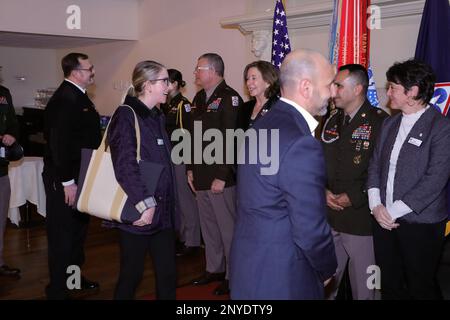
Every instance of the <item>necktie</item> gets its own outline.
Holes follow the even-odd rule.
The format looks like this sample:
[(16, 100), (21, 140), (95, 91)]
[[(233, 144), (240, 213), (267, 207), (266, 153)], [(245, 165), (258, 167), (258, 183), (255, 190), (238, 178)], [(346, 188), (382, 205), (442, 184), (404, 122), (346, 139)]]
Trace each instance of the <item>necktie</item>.
[(346, 115), (344, 119), (344, 123), (343, 126), (346, 127), (349, 125), (351, 119), (349, 115)]

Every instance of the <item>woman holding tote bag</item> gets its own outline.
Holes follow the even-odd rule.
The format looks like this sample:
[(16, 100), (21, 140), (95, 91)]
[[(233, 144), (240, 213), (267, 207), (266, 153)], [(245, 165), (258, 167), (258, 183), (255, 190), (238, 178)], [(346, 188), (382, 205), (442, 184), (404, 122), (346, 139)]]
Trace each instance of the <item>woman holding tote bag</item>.
[[(155, 271), (156, 299), (175, 299), (176, 281), (175, 250), (175, 227), (177, 219), (175, 215), (175, 198), (173, 178), (173, 169), (170, 156), (170, 141), (165, 131), (165, 118), (158, 105), (166, 102), (168, 90), (168, 73), (165, 67), (159, 63), (152, 61), (142, 61), (136, 65), (132, 75), (132, 86), (128, 92), (123, 105), (118, 107), (111, 121), (107, 134), (115, 175), (118, 182), (141, 215), (140, 219), (130, 224), (113, 223), (120, 231), (120, 273), (114, 296), (115, 299), (133, 299), (137, 288), (143, 276), (145, 255), (150, 253)], [(164, 166), (153, 194), (147, 189), (137, 161), (137, 144), (135, 124), (135, 114), (137, 117), (140, 134), (140, 159)]]

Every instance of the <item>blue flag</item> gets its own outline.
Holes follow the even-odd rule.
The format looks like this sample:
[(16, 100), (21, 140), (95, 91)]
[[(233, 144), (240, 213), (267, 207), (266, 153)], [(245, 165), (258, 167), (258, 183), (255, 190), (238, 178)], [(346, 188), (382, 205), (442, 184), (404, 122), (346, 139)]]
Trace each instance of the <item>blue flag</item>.
[(437, 77), (437, 82), (450, 82), (450, 4), (448, 0), (427, 0), (425, 4), (416, 49), (415, 58), (431, 65)]
[[(450, 106), (450, 2), (447, 0), (427, 0), (425, 4), (420, 29), (418, 37), (415, 55), (415, 59), (420, 60), (432, 66), (437, 78), (434, 95), (430, 103), (441, 112), (448, 117), (450, 116), (449, 108)], [(447, 187), (448, 188), (449, 220), (450, 218), (450, 182)], [(450, 221), (447, 225), (446, 235), (450, 232)]]
[(379, 102), (376, 88), (375, 81), (372, 68), (369, 64), (368, 71), (369, 83), (367, 93), (367, 97), (371, 105), (375, 107), (379, 107)]
[(276, 0), (275, 10), (274, 11), (273, 28), (272, 51), (272, 56), (271, 63), (278, 69), (279, 69), (285, 57), (291, 50), (291, 48), (288, 34), (286, 13), (283, 4), (281, 0)]
[(431, 65), (436, 75), (436, 83), (434, 95), (430, 103), (432, 105), (441, 112), (448, 117), (450, 116), (449, 110), (450, 106), (450, 4), (448, 0), (427, 0), (425, 4), (415, 54), (415, 59), (425, 62)]

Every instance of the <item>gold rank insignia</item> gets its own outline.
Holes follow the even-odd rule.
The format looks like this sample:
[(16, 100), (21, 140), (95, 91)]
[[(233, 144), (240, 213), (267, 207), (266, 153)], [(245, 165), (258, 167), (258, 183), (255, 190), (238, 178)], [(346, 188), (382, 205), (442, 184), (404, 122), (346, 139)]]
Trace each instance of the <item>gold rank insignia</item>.
[(355, 165), (359, 165), (361, 162), (361, 155), (358, 155), (354, 157), (353, 160), (353, 161)]

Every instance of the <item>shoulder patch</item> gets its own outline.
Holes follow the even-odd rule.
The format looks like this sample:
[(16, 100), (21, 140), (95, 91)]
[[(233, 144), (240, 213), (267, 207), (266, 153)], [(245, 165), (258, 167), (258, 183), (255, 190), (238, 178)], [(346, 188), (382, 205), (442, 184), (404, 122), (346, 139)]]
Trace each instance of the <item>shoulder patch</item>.
[(186, 112), (190, 112), (191, 110), (191, 106), (188, 102), (187, 104), (184, 104), (184, 107)]
[(235, 107), (239, 105), (239, 100), (238, 96), (232, 96), (232, 106), (236, 106)]

